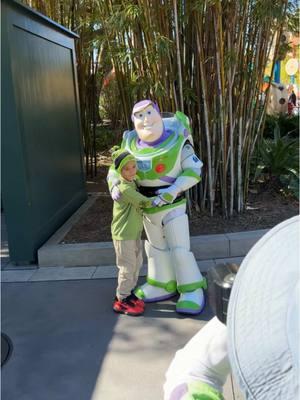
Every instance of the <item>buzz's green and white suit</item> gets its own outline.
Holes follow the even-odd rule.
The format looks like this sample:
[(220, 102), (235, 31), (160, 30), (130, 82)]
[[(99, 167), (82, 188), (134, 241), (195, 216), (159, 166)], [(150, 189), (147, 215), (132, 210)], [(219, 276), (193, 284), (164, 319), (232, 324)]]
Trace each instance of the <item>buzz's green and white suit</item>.
[[(160, 196), (166, 204), (162, 206), (145, 209), (143, 221), (148, 240), (144, 243), (148, 261), (148, 267), (147, 282), (139, 288), (136, 294), (147, 302), (162, 300), (174, 295), (177, 291), (181, 294), (176, 306), (176, 311), (186, 313), (195, 314), (200, 312), (204, 306), (204, 297), (203, 290), (206, 286), (206, 282), (200, 272), (193, 254), (190, 250), (190, 237), (184, 192), (199, 182), (202, 164), (194, 153), (192, 136), (188, 119), (183, 113), (177, 112), (173, 118), (163, 118), (165, 132), (169, 132), (165, 139), (156, 145), (141, 146), (136, 130), (126, 131), (123, 136), (122, 147), (134, 155), (137, 162), (137, 172), (140, 192), (148, 197), (154, 196), (158, 190), (162, 190)], [(114, 170), (112, 166), (108, 176), (108, 181), (111, 187), (114, 179)]]

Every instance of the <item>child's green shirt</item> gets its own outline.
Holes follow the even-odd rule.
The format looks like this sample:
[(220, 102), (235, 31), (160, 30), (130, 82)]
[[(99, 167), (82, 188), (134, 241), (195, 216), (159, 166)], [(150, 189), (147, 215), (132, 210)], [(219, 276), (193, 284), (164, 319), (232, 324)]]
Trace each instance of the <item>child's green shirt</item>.
[(113, 210), (113, 218), (111, 228), (112, 238), (116, 240), (136, 240), (140, 238), (143, 227), (142, 208), (153, 208), (151, 199), (144, 196), (137, 191), (137, 187), (135, 181), (130, 182), (120, 178), (121, 183), (117, 186), (122, 196), (119, 201), (114, 201)]

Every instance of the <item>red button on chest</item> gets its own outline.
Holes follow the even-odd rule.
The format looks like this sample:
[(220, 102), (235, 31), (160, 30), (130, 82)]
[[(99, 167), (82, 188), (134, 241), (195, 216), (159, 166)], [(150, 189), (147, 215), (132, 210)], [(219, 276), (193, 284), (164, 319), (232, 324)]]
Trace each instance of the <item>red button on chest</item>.
[(166, 170), (166, 166), (163, 164), (158, 164), (157, 166), (156, 164), (155, 170), (157, 173), (161, 173), (164, 172), (165, 168)]

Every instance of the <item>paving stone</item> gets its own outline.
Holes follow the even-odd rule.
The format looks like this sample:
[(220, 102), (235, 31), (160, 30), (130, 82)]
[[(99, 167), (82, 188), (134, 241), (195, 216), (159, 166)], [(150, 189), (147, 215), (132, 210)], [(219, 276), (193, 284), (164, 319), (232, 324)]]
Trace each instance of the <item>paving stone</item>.
[(215, 264), (214, 260), (205, 260), (201, 261), (198, 261), (197, 263), (199, 268), (201, 272), (206, 272), (211, 268), (215, 266)]
[(2, 270), (7, 268), (5, 267), (9, 264), (10, 260), (9, 257), (2, 257), (1, 255), (1, 268)]
[(33, 282), (36, 281), (44, 281), (67, 280), (78, 280), (91, 279), (94, 273), (95, 273), (96, 267), (68, 267), (70, 268), (62, 267), (42, 267), (35, 271), (29, 280)]
[(225, 258), (215, 259), (213, 260), (216, 265), (220, 263), (233, 263), (239, 265), (241, 265), (242, 261), (243, 261), (244, 257), (228, 257), (230, 258)]
[(32, 269), (30, 270), (5, 270), (1, 271), (1, 281), (6, 283), (11, 282), (25, 282), (29, 281), (32, 276), (35, 272), (36, 271)]
[[(95, 273), (93, 274), (92, 279), (102, 279), (113, 278), (117, 278), (118, 274), (118, 270), (116, 266), (114, 265), (110, 265), (108, 266), (97, 266), (96, 269)], [(143, 277), (147, 275), (147, 265), (143, 265), (138, 276)]]
[[(93, 274), (92, 279), (116, 278), (118, 273), (117, 267), (113, 265), (109, 266), (97, 266), (96, 269), (95, 273)], [(197, 263), (200, 270), (203, 273), (207, 272), (210, 268), (214, 267), (216, 264), (214, 260), (205, 260), (201, 261), (198, 261)], [(147, 275), (147, 264), (144, 264), (140, 271), (139, 276), (143, 277)]]
[(53, 245), (41, 247), (38, 251), (38, 256), (39, 266), (43, 267), (52, 266), (77, 266), (110, 265), (115, 261), (115, 256), (112, 242), (100, 242), (98, 243), (85, 243), (75, 244)]
[[(225, 235), (229, 241), (229, 252), (228, 256), (231, 257), (241, 256), (245, 256), (253, 246), (263, 235), (269, 231), (268, 228), (264, 230), (250, 231), (246, 232), (230, 233)], [(213, 258), (219, 258), (218, 256)]]
[(40, 267), (36, 264), (16, 264), (12, 262), (8, 262), (5, 267), (4, 270), (10, 270), (14, 271), (25, 270), (27, 271), (32, 270), (36, 270)]
[(118, 270), (116, 266), (97, 266), (95, 272), (92, 277), (92, 279), (99, 279), (116, 278), (118, 274)]
[(191, 237), (191, 250), (194, 254), (197, 260), (205, 260), (215, 258), (229, 257), (229, 241), (227, 237), (222, 234), (217, 235), (204, 235), (195, 237)]
[[(38, 256), (39, 266), (43, 267), (54, 266), (66, 266), (70, 267), (75, 266), (101, 266), (114, 265), (115, 261), (115, 255), (112, 242), (98, 242), (96, 243), (62, 244), (47, 244), (41, 247), (38, 251)], [(250, 249), (267, 230), (261, 230), (259, 231), (241, 232), (228, 234), (206, 235), (191, 237), (191, 250), (194, 254), (197, 261), (202, 261), (206, 260), (245, 256)], [(203, 264), (200, 268), (208, 269)], [(144, 253), (144, 260), (146, 258)]]

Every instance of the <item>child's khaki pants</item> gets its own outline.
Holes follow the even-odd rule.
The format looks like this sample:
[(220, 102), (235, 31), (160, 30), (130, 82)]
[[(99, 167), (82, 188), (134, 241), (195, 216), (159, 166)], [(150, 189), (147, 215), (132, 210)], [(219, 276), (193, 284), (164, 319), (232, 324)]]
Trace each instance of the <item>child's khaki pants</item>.
[(135, 287), (137, 283), (139, 272), (143, 262), (143, 255), (142, 242), (139, 238), (139, 240), (113, 240), (113, 242), (116, 254), (116, 263), (119, 270), (118, 277), (118, 285), (116, 295), (119, 300), (123, 300), (131, 294), (131, 292)]

